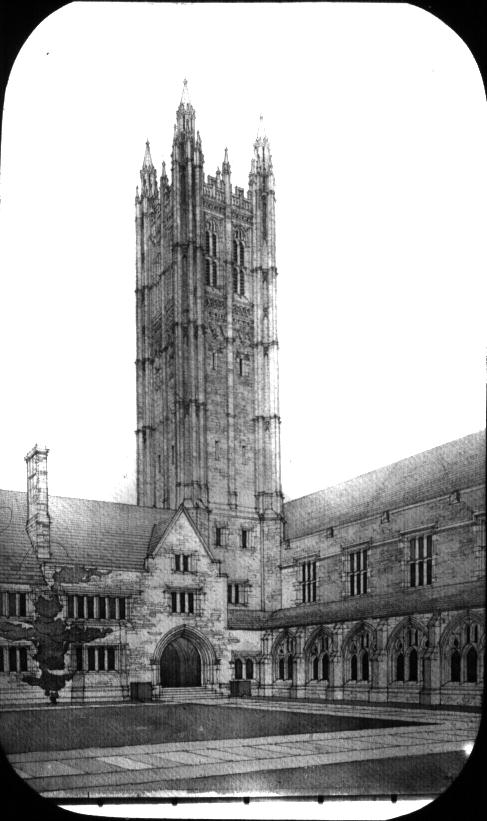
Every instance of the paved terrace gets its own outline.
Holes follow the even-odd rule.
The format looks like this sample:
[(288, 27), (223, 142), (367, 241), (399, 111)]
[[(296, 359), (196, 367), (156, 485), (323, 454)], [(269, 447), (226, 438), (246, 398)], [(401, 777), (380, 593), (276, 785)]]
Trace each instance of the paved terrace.
[[(43, 795), (55, 798), (177, 797), (228, 793), (250, 795), (309, 794), (311, 789), (324, 795), (355, 795), (368, 793), (359, 770), (366, 766), (365, 774), (378, 786), (374, 793), (438, 794), (456, 777), (467, 758), (466, 752), (475, 742), (479, 721), (478, 715), (453, 710), (432, 712), (404, 708), (361, 705), (315, 704), (229, 700), (220, 709), (287, 711), (294, 713), (344, 716), (412, 722), (406, 725), (333, 732), (317, 732), (246, 738), (231, 738), (69, 750), (12, 753), (8, 757), (18, 774)], [(421, 774), (431, 772), (443, 760), (442, 779), (421, 781)], [(412, 781), (417, 789), (408, 788), (407, 772), (417, 772)], [(300, 775), (301, 790), (293, 788), (297, 770)], [(325, 778), (328, 773), (335, 773), (335, 779)], [(404, 790), (398, 789), (397, 782), (405, 786)]]

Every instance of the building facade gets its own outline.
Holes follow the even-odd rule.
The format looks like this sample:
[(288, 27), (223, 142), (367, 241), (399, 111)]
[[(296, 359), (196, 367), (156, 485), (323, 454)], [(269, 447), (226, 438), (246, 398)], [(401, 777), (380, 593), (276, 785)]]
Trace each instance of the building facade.
[(56, 675), (60, 701), (78, 703), (100, 700), (159, 699), (198, 694), (222, 696), (237, 692), (260, 696), (425, 704), (480, 705), (483, 679), (485, 543), (485, 433), (479, 432), (296, 501), (283, 503), (280, 468), (274, 179), (269, 142), (262, 132), (255, 141), (247, 193), (232, 184), (227, 150), (220, 170), (205, 179), (202, 144), (186, 87), (176, 117), (169, 178), (164, 167), (158, 181), (147, 142), (136, 198), (137, 454), (137, 505), (48, 497), (47, 450), (36, 446), (27, 456), (27, 494), (0, 490), (0, 700), (14, 704), (44, 700)]

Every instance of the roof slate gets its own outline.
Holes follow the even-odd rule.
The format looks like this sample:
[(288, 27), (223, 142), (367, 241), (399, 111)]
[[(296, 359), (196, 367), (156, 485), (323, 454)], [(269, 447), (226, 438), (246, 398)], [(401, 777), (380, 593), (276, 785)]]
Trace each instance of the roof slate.
[(287, 524), (287, 538), (292, 539), (302, 537), (329, 527), (352, 522), (387, 511), (446, 495), (458, 489), (476, 486), (485, 482), (485, 431), (481, 431), (413, 456), (345, 482), (284, 504), (284, 511)]
[(438, 612), (468, 607), (483, 607), (485, 602), (485, 588), (484, 581), (466, 583), (453, 590), (443, 587), (437, 590), (423, 588), (419, 589), (399, 591), (395, 590), (388, 593), (354, 597), (327, 603), (292, 607), (268, 613), (254, 611), (228, 610), (228, 625), (230, 629), (259, 630), (322, 624), (343, 621), (355, 621), (363, 619)]
[[(54, 563), (60, 565), (81, 565), (120, 570), (142, 571), (154, 526), (164, 528), (173, 515), (173, 511), (118, 503), (50, 496), (49, 509), (51, 520), (51, 547)], [(29, 583), (42, 582), (36, 559), (26, 532), (27, 508), (26, 493), (0, 490), (0, 581), (12, 583), (22, 581)]]

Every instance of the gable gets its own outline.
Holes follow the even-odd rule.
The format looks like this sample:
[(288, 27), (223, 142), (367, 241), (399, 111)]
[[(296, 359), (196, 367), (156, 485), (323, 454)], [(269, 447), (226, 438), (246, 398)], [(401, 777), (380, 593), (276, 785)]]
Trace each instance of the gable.
[(155, 528), (151, 537), (151, 546), (148, 559), (155, 559), (162, 554), (173, 553), (191, 553), (203, 557), (207, 562), (221, 564), (214, 557), (205, 540), (187, 510), (182, 505), (162, 531)]

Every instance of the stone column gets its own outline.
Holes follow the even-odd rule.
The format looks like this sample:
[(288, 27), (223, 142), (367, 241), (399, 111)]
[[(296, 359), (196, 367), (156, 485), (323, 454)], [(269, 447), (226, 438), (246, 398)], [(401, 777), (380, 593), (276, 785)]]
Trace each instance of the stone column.
[(301, 632), (296, 635), (296, 652), (293, 667), (293, 686), (292, 695), (298, 698), (304, 698), (306, 694), (306, 668), (304, 651), (305, 637)]
[(341, 624), (335, 624), (333, 628), (333, 649), (330, 653), (330, 680), (327, 694), (330, 700), (343, 700), (343, 686), (344, 682), (343, 667), (343, 657), (342, 652), (344, 629)]
[(387, 621), (380, 621), (376, 629), (376, 647), (370, 651), (371, 671), (371, 687), (369, 697), (370, 701), (377, 701), (382, 702), (387, 701), (388, 694), (387, 655), (386, 649), (387, 643)]
[(419, 696), (420, 704), (428, 705), (441, 704), (441, 675), (440, 648), (439, 644), (442, 627), (442, 620), (440, 616), (432, 618), (428, 625), (428, 636), (427, 647), (423, 656), (422, 671), (422, 685)]
[(153, 657), (150, 660), (151, 674), (152, 696), (153, 699), (157, 699), (161, 695), (160, 674), (160, 669), (159, 660)]

